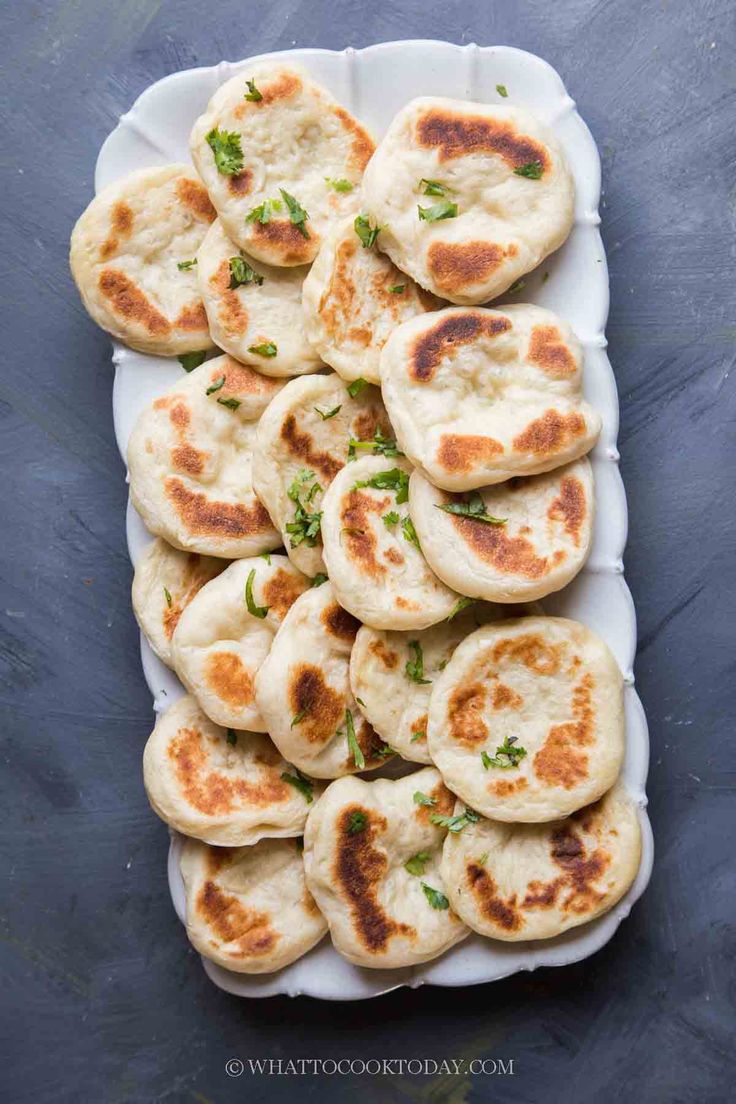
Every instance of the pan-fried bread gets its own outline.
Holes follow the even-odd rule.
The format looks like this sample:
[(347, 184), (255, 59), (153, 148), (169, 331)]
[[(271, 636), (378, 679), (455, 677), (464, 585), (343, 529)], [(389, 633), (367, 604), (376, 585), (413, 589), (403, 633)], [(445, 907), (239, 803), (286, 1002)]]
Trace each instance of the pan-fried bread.
[(205, 957), (231, 971), (252, 974), (270, 973), (289, 965), (315, 946), (327, 931), (327, 925), (305, 885), (299, 841), (265, 839), (251, 847), (229, 848), (212, 847), (194, 840), (187, 840), (183, 848), (180, 865), (186, 893), (186, 930), (191, 943)]
[(448, 588), (433, 574), (416, 541), (408, 511), (408, 480), (411, 467), (403, 458), (368, 455), (349, 463), (336, 475), (323, 499), (322, 533), (324, 545), (323, 553), (328, 573), (338, 601), (358, 619), (376, 628), (391, 629), (423, 629), (448, 617), (458, 601), (458, 594)]
[(527, 617), (485, 625), (460, 644), (433, 687), (427, 729), (429, 753), (448, 786), (473, 809), (494, 820), (534, 822), (558, 819), (599, 798), (616, 781), (624, 751), (623, 687), (621, 673), (606, 644), (583, 624), (563, 618)]
[(212, 344), (207, 319), (199, 291), (194, 260), (215, 214), (206, 192), (190, 166), (176, 164), (136, 171), (99, 192), (79, 219), (71, 236), (70, 266), (84, 305), (96, 323), (122, 342), (142, 352), (167, 356), (208, 349)]
[(504, 824), (484, 819), (468, 825), (461, 833), (448, 833), (444, 846), (442, 873), (452, 907), (472, 930), (491, 938), (511, 941), (553, 938), (610, 910), (628, 890), (638, 871), (641, 854), (641, 834), (636, 807), (622, 786), (618, 785), (597, 801), (566, 818), (542, 824)]
[(333, 373), (290, 381), (268, 409), (259, 423), (253, 459), (253, 483), (257, 494), (266, 507), (276, 528), (280, 530), (285, 549), (297, 569), (312, 577), (324, 571), (321, 530), (322, 496), (334, 477), (346, 462), (351, 439), (362, 441), (373, 439), (377, 432), (390, 435), (388, 419), (378, 389), (366, 386), (352, 397), (343, 381)]
[(280, 754), (266, 734), (243, 731), (228, 731), (214, 724), (202, 711), (192, 696), (180, 699), (159, 717), (146, 745), (143, 760), (144, 782), (152, 808), (165, 822), (182, 833), (224, 846), (252, 844), (264, 837), (293, 837), (302, 833), (308, 809), (323, 787), (299, 774)]
[(200, 288), (213, 339), (218, 346), (238, 360), (251, 365), (263, 374), (277, 377), (302, 375), (317, 370), (321, 365), (320, 357), (307, 340), (302, 307), (302, 290), (307, 269), (302, 267), (286, 268), (267, 265), (248, 256), (229, 240), (218, 218), (212, 225), (199, 250), (197, 270)]
[[(356, 209), (356, 190), (375, 145), (366, 130), (325, 90), (298, 68), (264, 62), (229, 80), (216, 91), (204, 114), (197, 119), (189, 140), (193, 160), (229, 237), (250, 255), (270, 264), (288, 266), (308, 264), (314, 259), (328, 223)], [(220, 159), (220, 170), (212, 145), (229, 137), (231, 156)], [(284, 191), (307, 214), (304, 220), (297, 207), (291, 213)]]
[[(440, 872), (441, 850), (446, 828), (434, 823), (430, 817), (450, 814), (455, 801), (433, 768), (426, 768), (396, 781), (343, 778), (331, 783), (310, 814), (305, 832), (304, 862), (308, 886), (328, 922), (334, 946), (350, 963), (375, 968), (397, 968), (430, 961), (467, 936), (469, 932), (447, 904), (446, 889)], [(420, 805), (413, 795), (417, 794), (425, 801)]]
[(435, 294), (460, 304), (483, 303), (499, 295), (564, 242), (573, 224), (574, 186), (562, 152), (553, 134), (526, 110), (508, 105), (499, 106), (434, 97), (421, 97), (410, 102), (396, 115), (370, 163), (364, 178), (364, 207), (380, 230), (379, 243), (397, 266)]
[(418, 314), (439, 308), (440, 302), (394, 266), (389, 257), (372, 247), (365, 247), (357, 234), (352, 216), (336, 225), (326, 237), (304, 283), (303, 300), (307, 336), (321, 357), (344, 379), (351, 381), (361, 377), (373, 383), (380, 383), (380, 352), (390, 332), (399, 324)]
[(435, 488), (418, 469), (412, 474), (409, 487), (409, 508), (425, 557), (436, 575), (446, 584), (470, 596), (500, 603), (539, 599), (565, 586), (581, 570), (590, 549), (594, 504), (592, 469), (586, 457), (548, 473), (509, 481), (461, 495), (452, 495)]
[(257, 420), (284, 383), (265, 377), (225, 355), (208, 361), (188, 374), (141, 412), (131, 435), (128, 448), (131, 499), (149, 530), (182, 550), (235, 559), (277, 548), (282, 541), (252, 487), (251, 462)]
[(256, 674), (269, 651), (275, 634), (292, 604), (309, 587), (309, 581), (293, 567), (286, 556), (274, 555), (237, 560), (197, 594), (182, 615), (172, 640), (172, 657), (177, 674), (205, 713), (217, 724), (238, 729), (266, 731), (267, 727), (257, 707), (254, 686)]
[(401, 448), (435, 485), (450, 491), (464, 491), (554, 469), (587, 453), (596, 442), (601, 428), (601, 415), (582, 398), (582, 350), (570, 327), (552, 312), (530, 304), (520, 304), (492, 310), (481, 308), (451, 308), (419, 316), (395, 329), (384, 347), (381, 357), (382, 396)]

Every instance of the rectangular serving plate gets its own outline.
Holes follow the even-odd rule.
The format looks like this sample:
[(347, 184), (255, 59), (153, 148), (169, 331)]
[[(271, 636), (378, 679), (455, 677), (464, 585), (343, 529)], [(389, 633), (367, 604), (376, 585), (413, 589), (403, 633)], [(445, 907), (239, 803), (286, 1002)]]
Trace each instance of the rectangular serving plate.
[[(205, 970), (216, 985), (238, 996), (307, 995), (323, 999), (350, 1000), (376, 996), (401, 986), (460, 986), (496, 980), (522, 970), (563, 965), (586, 958), (607, 943), (648, 883), (654, 857), (645, 791), (649, 752), (646, 720), (634, 686), (632, 667), (637, 644), (634, 605), (623, 575), (622, 557), (627, 535), (626, 499), (617, 464), (618, 396), (604, 336), (609, 300), (607, 264), (599, 230), (600, 162), (595, 143), (556, 71), (540, 58), (510, 46), (458, 46), (443, 42), (414, 40), (379, 44), (359, 51), (291, 50), (172, 74), (147, 88), (104, 143), (96, 167), (96, 191), (135, 169), (189, 159), (188, 138), (193, 122), (222, 83), (257, 62), (275, 61), (299, 64), (329, 89), (380, 138), (397, 110), (417, 95), (433, 95), (525, 106), (553, 129), (566, 154), (576, 185), (574, 228), (563, 247), (526, 278), (523, 299), (554, 310), (569, 321), (583, 344), (585, 359), (585, 396), (603, 415), (603, 430), (591, 457), (596, 482), (596, 516), (591, 554), (582, 572), (568, 587), (544, 601), (546, 612), (582, 621), (606, 640), (624, 673), (627, 750), (622, 770), (623, 782), (638, 806), (642, 832), (642, 857), (638, 875), (625, 897), (606, 915), (551, 940), (508, 943), (473, 936), (431, 963), (393, 971), (361, 969), (344, 962), (327, 939), (302, 959), (273, 975), (249, 976), (227, 971), (203, 959)], [(124, 459), (130, 432), (140, 410), (181, 377), (177, 360), (146, 356), (115, 343), (113, 407), (116, 436)], [(141, 636), (142, 663), (157, 713), (185, 692), (173, 673), (158, 660)], [(183, 839), (173, 832), (169, 858), (169, 883), (176, 912), (183, 922), (186, 908), (178, 861)], [(128, 544), (133, 563), (152, 538), (129, 503), (127, 521)], [(509, 98), (502, 100), (495, 86), (506, 86)]]

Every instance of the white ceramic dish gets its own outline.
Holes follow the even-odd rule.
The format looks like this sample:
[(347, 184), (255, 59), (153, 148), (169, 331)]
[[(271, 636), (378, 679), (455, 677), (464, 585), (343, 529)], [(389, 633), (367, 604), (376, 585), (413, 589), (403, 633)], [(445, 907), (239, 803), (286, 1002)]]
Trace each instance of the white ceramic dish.
[[(592, 553), (584, 570), (568, 588), (544, 601), (546, 610), (584, 621), (607, 641), (625, 674), (627, 741), (623, 778), (639, 807), (643, 834), (642, 862), (635, 882), (621, 902), (605, 916), (552, 940), (507, 945), (473, 936), (427, 966), (393, 971), (375, 971), (353, 967), (340, 958), (327, 939), (301, 960), (274, 975), (253, 977), (231, 973), (204, 960), (206, 972), (219, 987), (239, 995), (306, 994), (325, 999), (362, 999), (405, 985), (457, 986), (497, 980), (515, 972), (579, 961), (603, 947), (649, 882), (653, 853), (651, 830), (645, 810), (649, 744), (645, 717), (633, 685), (632, 667), (636, 644), (635, 611), (623, 574), (622, 556), (627, 536), (626, 500), (617, 465), (618, 397), (604, 337), (609, 301), (607, 265), (599, 230), (600, 163), (595, 143), (556, 72), (540, 58), (511, 47), (462, 47), (431, 40), (385, 43), (357, 51), (297, 50), (173, 74), (148, 88), (107, 139), (98, 158), (95, 181), (97, 190), (138, 167), (188, 159), (188, 137), (192, 124), (219, 85), (254, 62), (272, 58), (300, 63), (380, 136), (397, 110), (414, 96), (430, 94), (502, 103), (495, 85), (506, 85), (509, 103), (527, 106), (553, 128), (567, 155), (576, 183), (575, 226), (563, 248), (526, 279), (523, 299), (551, 308), (570, 320), (585, 348), (585, 394), (603, 414), (603, 433), (592, 455), (596, 481), (597, 516)], [(115, 344), (113, 358), (116, 368), (113, 400), (116, 435), (123, 457), (132, 425), (140, 409), (182, 374), (178, 361), (146, 356)], [(142, 662), (157, 712), (164, 709), (184, 690), (142, 639)], [(175, 909), (184, 920), (184, 897), (178, 862), (181, 840), (174, 835), (169, 856), (169, 879)], [(151, 538), (130, 506), (127, 529), (130, 554), (134, 561)]]

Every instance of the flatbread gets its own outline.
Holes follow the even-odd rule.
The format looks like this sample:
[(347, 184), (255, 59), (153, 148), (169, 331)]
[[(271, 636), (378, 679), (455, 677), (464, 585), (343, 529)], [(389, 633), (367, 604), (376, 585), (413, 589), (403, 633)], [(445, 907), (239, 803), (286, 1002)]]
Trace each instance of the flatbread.
[(299, 841), (265, 839), (253, 846), (238, 848), (214, 848), (194, 840), (186, 840), (181, 857), (181, 870), (186, 892), (186, 926), (188, 939), (203, 956), (231, 971), (250, 974), (269, 973), (283, 968), (307, 953), (325, 934), (327, 926), (305, 885)]
[(552, 132), (527, 111), (510, 105), (499, 106), (435, 97), (421, 97), (410, 102), (396, 115), (365, 173), (364, 205), (373, 222), (381, 227), (379, 243), (398, 267), (439, 296), (461, 304), (483, 303), (499, 295), (564, 242), (573, 225), (574, 185), (563, 154)]
[[(256, 700), (269, 732), (282, 754), (308, 775), (318, 778), (332, 778), (364, 769), (374, 769), (384, 764), (391, 754), (361, 714), (350, 688), (349, 675), (350, 653), (359, 625), (336, 601), (330, 583), (326, 582), (304, 593), (289, 610), (256, 677)], [(350, 742), (354, 730), (355, 743)]]
[[(441, 847), (447, 829), (431, 822), (430, 816), (450, 813), (455, 802), (435, 769), (426, 768), (396, 781), (382, 779), (369, 782), (355, 778), (343, 778), (331, 783), (308, 817), (304, 840), (304, 861), (307, 884), (327, 920), (334, 945), (341, 955), (354, 964), (375, 968), (400, 968), (432, 960), (466, 937), (469, 931), (447, 905), (446, 888), (440, 872)], [(430, 804), (418, 804), (412, 796), (417, 793)]]
[(415, 465), (422, 467), (430, 482), (448, 491), (462, 491), (547, 471), (574, 460), (591, 449), (601, 430), (601, 416), (582, 397), (582, 350), (570, 327), (553, 313), (528, 303), (497, 310), (454, 308), (419, 316), (394, 330), (381, 355), (382, 395), (401, 448)]
[[(435, 488), (418, 469), (412, 475), (408, 494), (411, 516), (429, 566), (443, 582), (467, 595), (500, 603), (539, 599), (565, 586), (581, 570), (590, 549), (594, 507), (593, 473), (588, 460), (584, 458), (548, 473), (512, 480), (463, 495), (452, 495)], [(464, 515), (444, 511), (446, 506), (468, 512)], [(492, 524), (493, 517), (504, 524)]]
[[(267, 726), (257, 707), (254, 686), (256, 674), (269, 651), (275, 634), (292, 604), (309, 586), (309, 581), (293, 567), (287, 557), (277, 554), (237, 560), (201, 591), (183, 613), (173, 637), (172, 653), (176, 673), (203, 710), (215, 723), (232, 728), (266, 732)], [(247, 604), (246, 593), (251, 595), (252, 613)]]
[[(249, 68), (220, 87), (194, 125), (189, 142), (192, 158), (229, 237), (250, 255), (273, 265), (301, 265), (313, 261), (328, 223), (357, 208), (357, 187), (375, 146), (369, 134), (328, 92), (295, 67), (266, 62)], [(234, 136), (243, 155), (220, 167), (237, 171), (218, 171), (214, 152), (206, 138), (215, 130)], [(283, 191), (296, 201), (308, 217), (304, 222), (296, 209), (292, 217)], [(279, 205), (249, 218), (253, 211), (274, 200)], [(354, 186), (348, 191), (338, 190), (331, 182), (344, 181)], [(246, 96), (259, 94), (262, 98), (249, 101)], [(248, 80), (253, 81), (256, 91), (249, 91)]]
[(371, 440), (378, 431), (390, 436), (391, 431), (379, 390), (367, 385), (352, 398), (342, 380), (333, 373), (290, 381), (268, 409), (259, 423), (253, 457), (253, 485), (260, 499), (265, 505), (276, 528), (280, 530), (287, 554), (298, 569), (312, 577), (325, 571), (319, 520), (313, 533), (308, 522), (291, 531), (286, 528), (307, 515), (315, 517), (321, 513), (323, 493), (347, 460), (350, 440)]
[[(322, 502), (323, 556), (337, 600), (358, 619), (376, 628), (393, 629), (422, 629), (448, 618), (460, 596), (448, 588), (434, 575), (416, 542), (410, 522), (408, 504), (408, 477), (412, 467), (402, 458), (368, 455), (349, 463), (335, 476)], [(375, 485), (390, 480), (403, 477), (403, 486), (394, 480), (394, 486), (382, 488)]]
[(394, 266), (390, 259), (376, 248), (363, 245), (355, 229), (354, 219), (350, 217), (336, 225), (326, 237), (304, 283), (303, 303), (307, 336), (324, 361), (332, 366), (342, 378), (351, 381), (361, 377), (373, 383), (380, 383), (380, 353), (390, 332), (399, 324), (425, 311), (436, 309), (442, 304)]
[(149, 530), (182, 550), (229, 558), (238, 558), (272, 550), (282, 542), (264, 507), (254, 494), (251, 477), (251, 458), (258, 418), (283, 385), (225, 356), (208, 361), (188, 374), (141, 412), (131, 435), (128, 448), (131, 499)]
[(304, 267), (287, 268), (270, 266), (255, 260), (238, 249), (226, 235), (220, 220), (215, 220), (199, 250), (197, 270), (200, 290), (208, 318), (212, 337), (218, 346), (238, 360), (251, 365), (265, 375), (280, 377), (301, 375), (321, 368), (321, 358), (306, 339), (302, 306), (302, 288), (308, 270)]
[(624, 753), (623, 683), (621, 673), (605, 642), (583, 624), (563, 618), (527, 617), (487, 625), (474, 632), (459, 646), (432, 689), (428, 727), (428, 750), (448, 786), (473, 809), (494, 820), (532, 822), (552, 820), (569, 814), (600, 797), (616, 780)]
[(617, 785), (596, 803), (582, 809), (567, 818), (540, 824), (504, 824), (484, 819), (468, 825), (461, 833), (448, 833), (444, 847), (442, 875), (452, 907), (473, 930), (491, 938), (509, 941), (553, 938), (610, 910), (629, 889), (638, 871), (641, 855), (641, 833), (635, 804), (622, 786)]
[(204, 585), (225, 569), (227, 561), (175, 549), (158, 537), (145, 550), (136, 563), (132, 587), (132, 604), (137, 622), (156, 655), (168, 666), (172, 668), (171, 639), (184, 609)]
[(229, 732), (211, 722), (191, 695), (180, 699), (159, 717), (146, 745), (143, 760), (144, 780), (151, 807), (167, 823), (180, 832), (223, 846), (253, 844), (264, 837), (292, 837), (302, 834), (308, 809), (322, 791), (320, 784), (301, 776), (281, 756), (266, 734), (245, 731)]
[(196, 266), (191, 264), (216, 213), (205, 190), (190, 166), (175, 164), (139, 170), (108, 186), (95, 197), (76, 224), (71, 239), (70, 266), (82, 299), (93, 320), (117, 339), (142, 352), (167, 356), (208, 349), (213, 344), (197, 283)]

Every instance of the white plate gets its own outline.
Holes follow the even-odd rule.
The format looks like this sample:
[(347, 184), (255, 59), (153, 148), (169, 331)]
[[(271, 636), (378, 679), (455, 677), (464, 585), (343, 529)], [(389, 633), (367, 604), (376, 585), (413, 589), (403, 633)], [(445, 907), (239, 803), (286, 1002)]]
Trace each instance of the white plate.
[[(396, 111), (414, 96), (430, 94), (501, 103), (496, 84), (507, 87), (509, 104), (523, 104), (553, 128), (564, 149), (576, 183), (575, 226), (563, 248), (526, 279), (524, 299), (552, 309), (569, 320), (585, 348), (585, 396), (603, 415), (603, 432), (592, 456), (596, 482), (597, 513), (592, 553), (582, 573), (568, 588), (544, 601), (547, 611), (583, 621), (607, 640), (625, 675), (627, 746), (622, 778), (639, 807), (643, 836), (642, 862), (633, 887), (610, 913), (552, 940), (509, 944), (473, 936), (430, 964), (394, 971), (374, 971), (347, 965), (326, 940), (306, 957), (274, 975), (255, 977), (230, 973), (204, 960), (205, 970), (219, 987), (239, 995), (305, 994), (326, 999), (362, 999), (405, 985), (457, 986), (490, 981), (542, 965), (562, 965), (585, 958), (606, 944), (645, 888), (651, 871), (654, 844), (645, 810), (648, 740), (645, 716), (633, 686), (632, 666), (636, 647), (635, 611), (623, 574), (622, 556), (627, 536), (627, 506), (617, 464), (618, 397), (604, 337), (609, 301), (607, 265), (599, 230), (600, 162), (595, 143), (557, 74), (545, 61), (512, 47), (458, 46), (432, 40), (384, 43), (358, 51), (295, 50), (173, 74), (147, 88), (105, 142), (98, 158), (95, 181), (97, 190), (138, 167), (188, 160), (188, 136), (193, 123), (219, 85), (259, 60), (300, 62), (380, 137)], [(182, 375), (178, 361), (145, 356), (115, 344), (113, 358), (116, 368), (113, 400), (116, 435), (123, 457), (132, 425), (141, 408)], [(184, 690), (142, 639), (142, 662), (157, 712), (168, 707)], [(184, 895), (178, 865), (181, 839), (173, 836), (169, 859), (169, 880), (176, 912), (184, 919)], [(127, 530), (130, 553), (134, 562), (151, 538), (130, 506)]]

